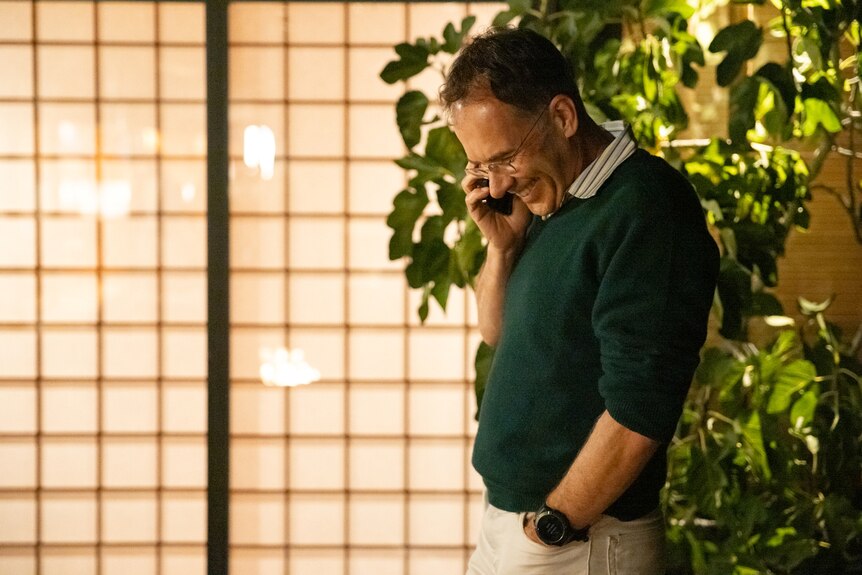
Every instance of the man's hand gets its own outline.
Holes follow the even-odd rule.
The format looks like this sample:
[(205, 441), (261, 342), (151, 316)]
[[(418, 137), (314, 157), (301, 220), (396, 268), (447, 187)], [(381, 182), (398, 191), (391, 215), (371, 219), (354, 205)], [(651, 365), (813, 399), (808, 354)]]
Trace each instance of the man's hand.
[(524, 519), (523, 529), (527, 538), (542, 546), (549, 547), (545, 543), (540, 540), (536, 532), (535, 527), (534, 521), (535, 513), (526, 513)]
[[(526, 230), (531, 219), (531, 215), (525, 204), (518, 197), (513, 198), (513, 207), (511, 215), (504, 215), (492, 209), (482, 201), (491, 194), (490, 184), (486, 180), (467, 174), (460, 184), (466, 195), (465, 200), (469, 214), (491, 246), (505, 251), (520, 250)], [(492, 176), (497, 191), (508, 182), (502, 182), (498, 176)], [(514, 180), (509, 179), (509, 184), (514, 185)]]

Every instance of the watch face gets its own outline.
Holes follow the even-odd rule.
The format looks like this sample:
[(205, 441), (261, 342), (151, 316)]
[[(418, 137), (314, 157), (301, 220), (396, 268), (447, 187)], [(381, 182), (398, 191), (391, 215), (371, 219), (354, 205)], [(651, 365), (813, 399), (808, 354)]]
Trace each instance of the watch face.
[(536, 524), (536, 530), (539, 537), (542, 541), (548, 544), (554, 544), (562, 541), (566, 534), (566, 527), (559, 518), (551, 514), (545, 514), (538, 518)]

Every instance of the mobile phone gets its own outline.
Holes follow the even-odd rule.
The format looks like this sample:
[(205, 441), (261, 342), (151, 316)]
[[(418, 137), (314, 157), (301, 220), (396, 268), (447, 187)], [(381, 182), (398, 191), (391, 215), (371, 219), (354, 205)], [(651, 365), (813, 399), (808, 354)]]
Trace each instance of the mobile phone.
[[(512, 213), (513, 205), (513, 195), (508, 193), (503, 197), (498, 199), (490, 195), (486, 196), (482, 201), (486, 205), (497, 212), (505, 215), (509, 215)], [(486, 179), (481, 179), (476, 182), (476, 187), (488, 187), (490, 182)]]

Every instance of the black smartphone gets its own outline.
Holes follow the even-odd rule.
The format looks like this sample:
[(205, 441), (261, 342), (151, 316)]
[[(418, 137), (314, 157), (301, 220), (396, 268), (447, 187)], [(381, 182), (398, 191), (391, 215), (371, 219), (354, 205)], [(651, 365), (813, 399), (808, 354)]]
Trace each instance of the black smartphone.
[[(502, 198), (495, 198), (489, 195), (481, 201), (492, 209), (504, 215), (509, 215), (512, 213), (513, 205), (513, 195), (508, 193)], [(488, 179), (481, 179), (476, 182), (476, 187), (488, 187), (489, 183)]]

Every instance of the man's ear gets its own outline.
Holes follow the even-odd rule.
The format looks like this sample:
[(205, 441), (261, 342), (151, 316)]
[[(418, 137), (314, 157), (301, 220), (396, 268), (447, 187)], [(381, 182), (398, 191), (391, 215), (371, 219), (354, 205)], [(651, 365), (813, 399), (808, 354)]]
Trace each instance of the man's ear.
[(549, 105), (551, 117), (554, 122), (562, 131), (566, 138), (569, 138), (576, 133), (579, 126), (579, 119), (576, 105), (570, 97), (562, 94), (557, 94), (551, 101)]

